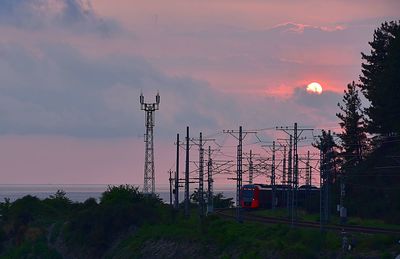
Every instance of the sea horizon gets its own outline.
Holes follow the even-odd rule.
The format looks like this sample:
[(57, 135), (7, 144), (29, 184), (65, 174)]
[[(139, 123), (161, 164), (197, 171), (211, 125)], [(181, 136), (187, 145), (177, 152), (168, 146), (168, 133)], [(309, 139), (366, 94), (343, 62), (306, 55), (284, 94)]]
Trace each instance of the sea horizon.
[[(102, 193), (107, 190), (107, 186), (117, 186), (127, 184), (139, 187), (140, 191), (143, 185), (126, 183), (122, 184), (44, 184), (25, 184), (0, 184), (0, 202), (4, 202), (7, 197), (11, 202), (28, 195), (35, 196), (40, 199), (45, 199), (53, 195), (59, 190), (63, 190), (71, 201), (76, 202), (83, 202), (89, 198), (95, 198), (98, 202)], [(235, 197), (235, 187), (227, 185), (218, 185), (214, 187), (214, 193), (223, 193), (225, 197), (230, 198)], [(156, 187), (156, 192), (163, 201), (165, 203), (169, 203), (169, 184), (161, 184)], [(183, 202), (184, 192), (180, 191), (179, 200)], [(193, 185), (190, 192), (192, 193), (197, 186)]]

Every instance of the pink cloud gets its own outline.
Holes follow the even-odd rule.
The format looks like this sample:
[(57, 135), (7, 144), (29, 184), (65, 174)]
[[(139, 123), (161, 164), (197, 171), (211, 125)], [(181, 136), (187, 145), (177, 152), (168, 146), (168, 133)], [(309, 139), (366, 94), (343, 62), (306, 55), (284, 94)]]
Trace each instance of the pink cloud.
[(305, 24), (290, 22), (284, 22), (286, 23), (281, 23), (274, 26), (270, 29), (278, 29), (283, 31), (284, 32), (305, 33), (303, 32), (307, 29), (312, 29), (319, 30), (327, 32), (331, 32), (344, 30), (347, 28), (346, 27), (342, 25), (330, 26), (317, 26)]

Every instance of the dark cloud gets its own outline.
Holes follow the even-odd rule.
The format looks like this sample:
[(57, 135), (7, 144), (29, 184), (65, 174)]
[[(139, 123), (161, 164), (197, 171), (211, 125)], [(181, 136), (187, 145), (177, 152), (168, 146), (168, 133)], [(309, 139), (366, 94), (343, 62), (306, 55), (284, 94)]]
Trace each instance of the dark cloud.
[(154, 101), (156, 92), (160, 91), (161, 99), (160, 110), (156, 112), (156, 121), (157, 135), (164, 138), (174, 136), (176, 131), (183, 130), (187, 124), (199, 131), (211, 132), (227, 128), (235, 128), (241, 125), (251, 128), (280, 125), (297, 121), (311, 125), (335, 116), (337, 94), (325, 93), (320, 96), (307, 95), (303, 90), (296, 90), (294, 96), (284, 100), (272, 96), (240, 95), (225, 93), (214, 90), (205, 82), (186, 77), (173, 77), (163, 74), (144, 59), (135, 57), (113, 55), (102, 58), (89, 58), (67, 45), (52, 45), (38, 46), (34, 52), (19, 45), (2, 45), (0, 47), (0, 134), (57, 134), (80, 137), (113, 137), (142, 136), (144, 129), (144, 112), (140, 111), (138, 96), (142, 90), (148, 103)]
[(59, 46), (49, 45), (38, 48), (39, 56), (18, 45), (0, 45), (0, 76), (2, 80), (0, 91), (0, 114), (1, 134), (61, 134), (88, 137), (113, 137), (130, 136), (142, 131), (144, 122), (143, 113), (139, 109), (138, 97), (141, 90), (146, 94), (146, 101), (151, 101), (157, 90), (161, 92), (161, 111), (157, 113), (157, 122), (164, 131), (174, 126), (190, 123), (205, 127), (217, 127), (217, 119), (213, 114), (208, 112), (211, 103), (217, 103), (216, 98), (208, 89), (207, 84), (187, 78), (176, 78), (165, 76), (143, 59), (135, 57), (109, 56), (103, 59), (92, 59), (84, 57), (76, 50), (68, 46)]
[(120, 26), (115, 21), (99, 17), (94, 11), (89, 0), (2, 0), (0, 3), (0, 24), (4, 25), (13, 26), (24, 29), (39, 29), (56, 27), (60, 27), (82, 33), (99, 33), (103, 35), (109, 35), (120, 30)]
[(303, 87), (297, 87), (294, 92), (293, 97), (294, 100), (298, 103), (304, 106), (316, 109), (320, 109), (326, 107), (331, 107), (337, 104), (340, 99), (343, 96), (335, 92), (329, 91), (324, 91), (320, 94), (312, 93), (306, 91), (306, 86)]
[(309, 108), (313, 114), (318, 114), (323, 117), (332, 121), (336, 121), (335, 108), (337, 107), (337, 103), (342, 99), (342, 95), (335, 92), (329, 91), (324, 91), (320, 94), (306, 92), (306, 86), (303, 87), (297, 87), (293, 94), (293, 101), (301, 106)]
[[(157, 90), (161, 93), (161, 109), (156, 114), (156, 127), (160, 136), (173, 136), (177, 131), (189, 125), (198, 130), (213, 131), (245, 125), (251, 128), (280, 125), (297, 121), (310, 125), (333, 119), (337, 101), (333, 102), (334, 94), (326, 92), (320, 96), (312, 96), (297, 88), (292, 97), (285, 99), (263, 95), (258, 96), (223, 93), (211, 88), (208, 83), (188, 77), (176, 77), (168, 76), (156, 69), (146, 60), (140, 57), (111, 55), (100, 58), (88, 58), (70, 45), (55, 45), (51, 44), (27, 47), (17, 44), (2, 44), (0, 48), (0, 134), (58, 134), (81, 137), (118, 137), (143, 135), (144, 113), (139, 110), (138, 95), (143, 90), (148, 101), (152, 101)], [(269, 78), (271, 88), (278, 86), (276, 77), (282, 78), (282, 70), (288, 78), (310, 69), (315, 72), (331, 70), (336, 71), (336, 67), (306, 66), (299, 63), (282, 60), (275, 54), (277, 49), (283, 48), (282, 44), (307, 43), (290, 37), (302, 37), (298, 34), (314, 33), (315, 37), (305, 37), (306, 41), (335, 33), (343, 33), (345, 30), (330, 31), (322, 28), (295, 24), (287, 24), (270, 29), (258, 31), (233, 28), (223, 28), (186, 35), (208, 41), (215, 31), (217, 36), (213, 41), (222, 41), (213, 48), (206, 48), (218, 52), (215, 59), (208, 59), (214, 53), (209, 53), (197, 62), (180, 57), (175, 57), (175, 61), (186, 67), (199, 65), (220, 71), (228, 69), (231, 74), (250, 73), (257, 70)], [(57, 25), (71, 30), (107, 33), (107, 26), (113, 24), (103, 20), (95, 14), (89, 2), (78, 0), (5, 0), (0, 3), (0, 23), (25, 28), (45, 28)], [(235, 47), (222, 44), (226, 41), (238, 43), (239, 51)], [(167, 66), (174, 66), (170, 59), (162, 57)], [(216, 60), (217, 64), (210, 64), (210, 60)], [(223, 57), (217, 58), (223, 52)]]

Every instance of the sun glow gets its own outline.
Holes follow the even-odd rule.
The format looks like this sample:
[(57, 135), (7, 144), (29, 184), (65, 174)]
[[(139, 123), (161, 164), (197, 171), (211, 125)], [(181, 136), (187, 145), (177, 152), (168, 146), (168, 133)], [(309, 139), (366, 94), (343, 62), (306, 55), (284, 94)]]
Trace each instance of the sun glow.
[(307, 85), (307, 92), (319, 94), (321, 94), (323, 90), (322, 86), (320, 84), (316, 82), (313, 82)]

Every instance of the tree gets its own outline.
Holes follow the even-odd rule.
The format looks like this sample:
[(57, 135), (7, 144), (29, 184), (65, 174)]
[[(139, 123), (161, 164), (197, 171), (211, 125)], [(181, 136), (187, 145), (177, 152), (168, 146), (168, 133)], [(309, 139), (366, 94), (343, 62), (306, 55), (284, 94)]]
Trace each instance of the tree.
[[(229, 208), (233, 206), (234, 202), (233, 203), (233, 198), (228, 198), (223, 195), (223, 193), (219, 192), (221, 193), (214, 194), (213, 197), (213, 204), (215, 208)], [(197, 190), (193, 190), (195, 191), (191, 194), (190, 199), (193, 203), (198, 203), (198, 199), (199, 197), (198, 192)]]
[[(320, 170), (321, 184), (321, 217), (325, 222), (329, 222), (333, 199), (331, 197), (331, 190), (333, 185), (334, 192), (337, 192), (337, 169), (340, 163), (337, 155), (338, 153), (337, 151), (338, 147), (336, 144), (330, 131), (326, 132), (325, 130), (322, 130), (322, 133), (318, 140), (312, 145), (319, 149), (321, 153)], [(335, 197), (336, 195), (332, 196)]]
[(100, 199), (100, 203), (103, 204), (111, 204), (119, 202), (126, 202), (130, 203), (137, 202), (144, 200), (144, 194), (139, 191), (139, 188), (131, 185), (127, 185), (112, 186), (108, 186), (107, 191), (103, 192)]
[(215, 195), (213, 195), (213, 203), (215, 208), (231, 208), (233, 206), (234, 202), (233, 203), (233, 198), (228, 198), (224, 197), (223, 193), (218, 193)]
[(367, 139), (364, 127), (364, 117), (361, 108), (361, 101), (359, 97), (359, 93), (354, 82), (354, 80), (352, 83), (347, 85), (347, 90), (344, 91), (344, 95), (342, 101), (343, 104), (339, 103), (337, 104), (341, 111), (335, 115), (342, 121), (339, 124), (343, 130), (343, 131), (339, 136), (341, 140), (341, 144), (342, 150), (341, 154), (345, 167), (353, 166), (361, 161), (363, 157)]
[(362, 65), (362, 74), (360, 77), (361, 82), (360, 86), (364, 95), (370, 102), (370, 106), (366, 110), (366, 114), (369, 118), (368, 123), (368, 132), (388, 136), (400, 133), (400, 102), (400, 22), (384, 22), (379, 29), (375, 29), (373, 41), (368, 43), (372, 48), (370, 54), (366, 54), (362, 53), (362, 59), (366, 61)]
[[(198, 204), (199, 202), (199, 193), (197, 189), (196, 188), (190, 196), (190, 200), (193, 204), (194, 203)], [(204, 196), (204, 193), (203, 194)]]
[(66, 192), (63, 190), (57, 190), (55, 194), (54, 195), (50, 195), (49, 198), (52, 199), (61, 200), (65, 200), (70, 201), (70, 199), (66, 196)]
[(0, 219), (7, 222), (9, 214), (11, 205), (10, 200), (10, 198), (4, 198), (4, 202), (0, 202)]
[(322, 134), (320, 135), (318, 140), (312, 145), (321, 151), (322, 155), (321, 168), (322, 166), (325, 173), (324, 177), (328, 178), (328, 183), (331, 184), (335, 182), (336, 178), (337, 169), (340, 164), (340, 161), (338, 157), (338, 145), (336, 144), (330, 131), (322, 130)]

